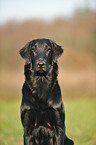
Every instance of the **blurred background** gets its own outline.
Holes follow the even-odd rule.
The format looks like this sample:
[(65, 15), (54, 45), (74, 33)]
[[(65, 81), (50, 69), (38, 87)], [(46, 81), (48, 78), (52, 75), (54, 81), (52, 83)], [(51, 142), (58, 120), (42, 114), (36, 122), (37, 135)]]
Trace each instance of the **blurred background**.
[(18, 0), (14, 1), (10, 0), (1, 0), (0, 3), (0, 73), (0, 98), (12, 99), (17, 98), (18, 100), (21, 96), (21, 87), (24, 80), (23, 71), (23, 65), (25, 62), (20, 58), (19, 54), (19, 50), (29, 41), (36, 38), (50, 38), (54, 40), (63, 47), (65, 51), (63, 55), (59, 60), (59, 78), (62, 89), (64, 93), (64, 97), (82, 97), (96, 97), (96, 0), (81, 0), (77, 2), (76, 0), (61, 1), (51, 0), (47, 1), (45, 0), (37, 1), (30, 0), (26, 1)]
[[(96, 145), (96, 117), (94, 109), (96, 110), (95, 104), (96, 102), (96, 0), (63, 0), (39, 0), (41, 1), (35, 0), (0, 0), (0, 85), (1, 119), (0, 127), (1, 131), (0, 138), (0, 142), (2, 145), (8, 144), (13, 145), (18, 144), (22, 144), (21, 138), (22, 134), (22, 129), (17, 127), (14, 130), (16, 131), (12, 132), (13, 129), (7, 129), (15, 126), (11, 124), (16, 124), (20, 127), (20, 120), (18, 121), (19, 116), (18, 115), (21, 97), (21, 90), (24, 80), (24, 73), (23, 68), (25, 61), (21, 58), (19, 54), (19, 50), (29, 41), (33, 39), (40, 38), (50, 38), (56, 41), (57, 44), (61, 45), (64, 49), (64, 53), (58, 61), (59, 65), (59, 75), (58, 77), (62, 92), (65, 104), (67, 114), (68, 113), (67, 119), (70, 121), (70, 119), (74, 119), (74, 126), (70, 123), (69, 129), (69, 135), (76, 140), (76, 144)], [(94, 129), (91, 130), (91, 134), (87, 134), (91, 127), (84, 130), (85, 137), (82, 140), (82, 131), (80, 127), (79, 129), (81, 123), (80, 121), (82, 117), (82, 112), (84, 113), (85, 108), (85, 114), (83, 114), (84, 119), (85, 123), (85, 127), (89, 117), (91, 120), (90, 122), (94, 121), (92, 125)], [(7, 117), (11, 118), (12, 114), (14, 117), (14, 111), (17, 116), (17, 122), (15, 118), (10, 122)], [(91, 111), (92, 117), (87, 116), (91, 107)], [(78, 116), (77, 110), (81, 111), (81, 116)], [(75, 128), (75, 133), (73, 133), (74, 127), (77, 124), (79, 127)], [(77, 113), (78, 122), (75, 116), (70, 116)], [(67, 112), (68, 108), (73, 112)], [(69, 107), (72, 106), (72, 108)], [(84, 128), (84, 126), (81, 127)]]

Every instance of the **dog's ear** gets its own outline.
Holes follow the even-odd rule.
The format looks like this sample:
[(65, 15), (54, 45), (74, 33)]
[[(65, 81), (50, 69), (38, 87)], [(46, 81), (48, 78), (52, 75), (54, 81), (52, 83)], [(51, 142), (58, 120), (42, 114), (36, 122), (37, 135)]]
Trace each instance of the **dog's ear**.
[(30, 46), (30, 42), (28, 42), (24, 47), (20, 49), (19, 53), (23, 59), (25, 59), (28, 64), (30, 59), (29, 50)]
[(62, 54), (64, 50), (61, 46), (57, 44), (52, 40), (51, 41), (52, 45), (53, 57), (53, 61), (56, 62), (57, 62), (57, 60)]

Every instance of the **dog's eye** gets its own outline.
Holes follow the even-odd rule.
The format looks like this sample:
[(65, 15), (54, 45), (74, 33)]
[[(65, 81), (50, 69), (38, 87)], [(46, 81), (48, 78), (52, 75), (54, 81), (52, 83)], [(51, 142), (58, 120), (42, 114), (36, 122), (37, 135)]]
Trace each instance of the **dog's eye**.
[(34, 45), (34, 47), (32, 47), (32, 51), (35, 52), (37, 51), (37, 45)]
[(45, 48), (46, 52), (50, 51), (50, 46), (49, 48), (46, 44)]
[(37, 47), (37, 45), (34, 46), (34, 50), (36, 53)]
[(46, 51), (49, 52), (51, 50), (49, 46)]

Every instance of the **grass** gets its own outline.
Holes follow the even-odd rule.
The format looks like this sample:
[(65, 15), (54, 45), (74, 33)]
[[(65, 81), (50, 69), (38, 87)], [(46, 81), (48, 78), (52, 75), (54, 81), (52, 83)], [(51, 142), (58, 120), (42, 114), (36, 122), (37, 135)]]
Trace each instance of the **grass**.
[(20, 105), (19, 101), (9, 101), (11, 102), (7, 101), (8, 102), (4, 101), (0, 101), (0, 145), (22, 145), (22, 137), (23, 131), (20, 120), (20, 114), (19, 111), (20, 113), (19, 109), (20, 107), (19, 103)]
[[(96, 145), (96, 100), (86, 99), (83, 100), (79, 99), (75, 99), (71, 100), (64, 99), (65, 108), (66, 116), (66, 129), (67, 135), (75, 141), (75, 145)], [(0, 145), (23, 145), (23, 131), (22, 126), (20, 120), (20, 101), (0, 101)]]
[(96, 100), (87, 99), (81, 100), (79, 99), (75, 100), (77, 99), (73, 100), (75, 99), (71, 100), (67, 100), (63, 101), (65, 102), (66, 121), (66, 127), (67, 131), (66, 129), (68, 135), (75, 141), (75, 145), (96, 145)]

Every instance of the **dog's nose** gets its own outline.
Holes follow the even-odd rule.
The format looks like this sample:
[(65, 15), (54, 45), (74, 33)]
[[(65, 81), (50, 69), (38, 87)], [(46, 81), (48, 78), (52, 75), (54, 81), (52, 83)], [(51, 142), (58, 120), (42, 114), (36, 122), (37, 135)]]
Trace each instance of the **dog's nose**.
[(40, 59), (37, 63), (38, 68), (39, 67), (43, 67), (45, 65), (45, 61), (41, 61)]

